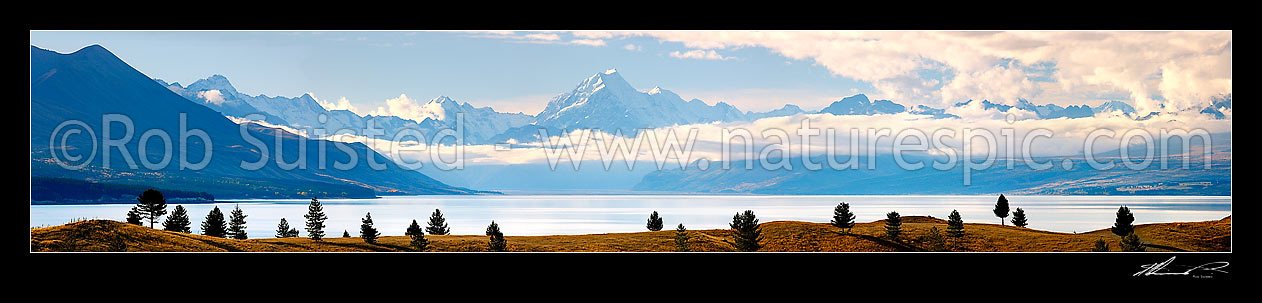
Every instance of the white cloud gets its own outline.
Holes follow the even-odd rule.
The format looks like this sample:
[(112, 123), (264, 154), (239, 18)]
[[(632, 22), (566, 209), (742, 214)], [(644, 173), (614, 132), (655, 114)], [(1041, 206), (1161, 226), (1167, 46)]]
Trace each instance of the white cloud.
[(782, 108), (786, 104), (796, 105), (807, 111), (816, 111), (825, 107), (833, 102), (848, 96), (856, 94), (856, 92), (845, 92), (837, 91), (833, 92), (804, 89), (776, 89), (754, 88), (744, 88), (740, 89), (712, 90), (676, 90), (674, 91), (687, 99), (697, 98), (711, 104), (719, 102), (724, 102), (732, 105), (743, 111), (763, 112)]
[(604, 40), (594, 39), (576, 39), (569, 42), (571, 44), (579, 45), (596, 46), (605, 46), (606, 44)]
[(359, 109), (355, 106), (345, 97), (341, 97), (335, 102), (330, 102), (326, 100), (316, 99), (319, 104), (327, 110), (347, 110), (360, 115)]
[(553, 41), (560, 40), (560, 36), (553, 34), (549, 34), (538, 33), (534, 34), (528, 34), (523, 37), (527, 39)]
[(575, 31), (570, 33), (576, 37), (592, 39), (606, 39), (611, 38), (615, 35), (613, 33), (601, 31)]
[(396, 116), (405, 119), (420, 121), (427, 117), (419, 101), (414, 99), (410, 99), (406, 94), (400, 94), (400, 96), (386, 100), (386, 107), (378, 107), (376, 111), (369, 113), (376, 116)]
[(685, 52), (674, 51), (670, 53), (671, 57), (683, 59), (717, 60), (726, 60), (735, 59), (735, 57), (725, 57), (719, 54), (713, 50), (693, 50)]
[(209, 103), (217, 105), (222, 105), (225, 101), (223, 98), (222, 93), (218, 90), (208, 90), (204, 91), (200, 91), (197, 93), (197, 97), (202, 99)]
[[(696, 124), (652, 129), (658, 142), (665, 142), (672, 131), (676, 140), (682, 144), (691, 129), (697, 130), (697, 140), (690, 160), (705, 158), (713, 160), (722, 159), (723, 130), (744, 129), (755, 135), (753, 142), (755, 154), (768, 144), (781, 144), (779, 138), (759, 136), (767, 130), (780, 130), (790, 132), (788, 138), (792, 156), (799, 156), (806, 149), (813, 155), (823, 155), (828, 149), (828, 143), (823, 136), (829, 128), (834, 130), (836, 152), (842, 155), (867, 152), (866, 143), (861, 143), (859, 151), (851, 151), (848, 146), (850, 129), (860, 127), (858, 142), (868, 142), (867, 129), (889, 129), (893, 135), (906, 130), (918, 130), (928, 135), (941, 129), (953, 133), (943, 140), (946, 146), (933, 146), (961, 152), (965, 149), (960, 145), (966, 129), (988, 131), (997, 136), (1010, 129), (1019, 143), (1029, 134), (1036, 131), (1051, 131), (1053, 137), (1043, 137), (1033, 142), (1029, 152), (1031, 156), (1079, 156), (1084, 150), (1087, 136), (1095, 129), (1113, 129), (1118, 136), (1096, 138), (1094, 153), (1105, 152), (1120, 145), (1120, 134), (1133, 129), (1142, 129), (1154, 134), (1162, 129), (1203, 129), (1211, 133), (1231, 132), (1230, 120), (1211, 120), (1199, 115), (1174, 115), (1166, 119), (1137, 121), (1124, 117), (1094, 117), (1074, 119), (1021, 119), (1023, 115), (1034, 114), (1014, 109), (1010, 113), (1019, 117), (1011, 123), (991, 116), (965, 117), (961, 119), (936, 119), (904, 113), (889, 115), (865, 116), (841, 116), (826, 114), (812, 114), (767, 118), (749, 122), (715, 123)], [(510, 150), (500, 150), (491, 145), (473, 145), (465, 147), (464, 152), (468, 164), (505, 164), (546, 163), (548, 156), (541, 143), (520, 144)], [(973, 138), (973, 144), (967, 148), (975, 155), (1009, 156), (1020, 157), (1020, 153), (1007, 153), (1003, 143), (991, 147), (978, 138)], [(387, 140), (366, 138), (357, 136), (348, 136), (334, 140), (365, 143), (384, 155), (391, 156), (391, 143)], [(811, 127), (822, 130), (820, 136), (814, 136), (808, 143), (793, 133), (801, 126), (802, 119), (809, 119)], [(591, 140), (581, 158), (587, 161), (599, 161), (601, 156), (596, 144), (609, 144)], [(631, 155), (638, 161), (654, 160), (652, 146), (646, 142)], [(635, 138), (615, 137), (609, 134), (591, 134), (589, 138), (599, 138), (606, 142), (610, 140), (626, 140), (628, 147), (636, 140), (646, 139), (650, 136), (639, 136)], [(879, 138), (875, 148), (878, 152), (887, 153), (893, 148), (891, 135)], [(432, 162), (427, 154), (401, 154), (408, 161)], [(747, 157), (741, 148), (734, 148), (730, 159), (740, 160)], [(624, 169), (623, 157), (615, 154), (613, 168)], [(571, 142), (580, 142), (581, 130), (569, 133)], [(603, 168), (597, 163), (585, 163), (581, 169), (592, 170)], [(558, 134), (550, 134), (555, 142), (566, 143)], [(450, 158), (451, 147), (444, 147), (444, 157)], [(570, 169), (569, 163), (559, 163), (559, 168)]]
[(634, 44), (627, 44), (622, 48), (629, 51), (638, 51), (642, 50), (642, 47)]
[(563, 37), (555, 33), (545, 31), (528, 33), (522, 34), (518, 32), (510, 31), (458, 31), (476, 34), (470, 37), (479, 38), (506, 39), (517, 40), (512, 43), (547, 44), (582, 45), (587, 46), (606, 46), (604, 39), (612, 36), (612, 34), (601, 32), (575, 32), (571, 33), (574, 37), (583, 39), (573, 39), (568, 41), (564, 41)]
[[(1208, 96), (1230, 93), (1231, 68), (1231, 31), (1140, 32), (1126, 31), (1022, 31), (1000, 32), (856, 31), (646, 31), (642, 32), (607, 32), (611, 36), (650, 36), (662, 41), (681, 43), (692, 50), (680, 54), (708, 55), (709, 51), (745, 47), (763, 47), (791, 59), (812, 60), (837, 75), (867, 82), (882, 88), (882, 93), (897, 95), (925, 89), (923, 81), (908, 81), (922, 77), (916, 72), (941, 66), (955, 75), (944, 83), (951, 91), (936, 95), (938, 105), (953, 102), (962, 93), (1009, 96), (1015, 92), (1036, 94), (1021, 96), (1032, 100), (1065, 97), (1045, 94), (1103, 95), (1124, 91), (1141, 111), (1156, 110), (1163, 103), (1168, 108), (1193, 108), (1206, 104)], [(1041, 91), (1016, 71), (1049, 62), (1055, 66), (1050, 78), (1061, 89)], [(980, 84), (984, 80), (1006, 81)]]
[(1039, 89), (1027, 76), (1024, 72), (1014, 66), (997, 65), (991, 68), (965, 73), (957, 73), (954, 79), (942, 87), (940, 91), (942, 105), (947, 105), (971, 99), (979, 100), (989, 100), (996, 103), (1015, 104), (1018, 98), (1028, 98), (1039, 94)]

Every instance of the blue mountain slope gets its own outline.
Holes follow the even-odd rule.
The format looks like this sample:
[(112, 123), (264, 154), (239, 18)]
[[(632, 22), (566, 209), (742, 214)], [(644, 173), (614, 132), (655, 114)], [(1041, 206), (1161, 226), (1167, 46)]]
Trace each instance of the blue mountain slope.
[[(326, 184), (332, 188), (367, 188), (382, 194), (467, 194), (475, 191), (446, 185), (415, 171), (406, 170), (361, 144), (341, 144), (320, 140), (304, 140), (296, 135), (251, 124), (244, 130), (217, 112), (178, 95), (128, 65), (101, 46), (92, 45), (70, 54), (62, 54), (31, 46), (31, 117), (32, 175), (62, 176), (68, 175), (109, 180), (148, 178), (152, 180), (182, 180), (188, 184), (235, 179), (239, 186), (225, 186), (222, 192), (210, 192), (220, 198), (271, 196), (302, 196), (306, 194), (285, 186), (298, 182), (309, 188), (314, 184)], [(50, 163), (51, 152), (49, 143), (56, 125), (68, 120), (80, 120), (96, 132), (98, 145), (103, 135), (102, 115), (121, 114), (131, 118), (134, 124), (133, 137), (124, 144), (129, 153), (126, 157), (117, 148), (104, 151), (97, 146), (98, 154), (85, 170), (74, 171), (43, 165), (37, 171), (35, 163)], [(124, 158), (130, 157), (138, 161), (139, 134), (151, 129), (164, 130), (172, 137), (176, 152), (171, 165), (154, 172), (143, 166), (129, 167)], [(213, 153), (209, 164), (203, 170), (180, 170), (178, 164), (181, 115), (186, 115), (186, 128), (205, 131), (211, 139), (210, 149)], [(68, 136), (66, 147), (81, 155), (88, 155), (95, 143), (86, 136)], [(190, 162), (201, 162), (207, 143), (192, 137), (184, 150)], [(269, 157), (266, 165), (256, 170), (242, 169), (242, 163), (257, 162), (263, 153), (256, 144), (246, 141), (241, 132), (260, 140)], [(249, 190), (252, 180), (269, 184), (281, 184), (282, 192), (261, 193)], [(160, 160), (164, 147), (157, 139), (151, 139), (148, 156), (153, 163)], [(306, 169), (283, 169), (277, 165), (276, 152), (279, 147), (284, 152), (279, 156), (287, 163), (306, 163)], [(333, 169), (332, 164), (349, 162), (351, 156), (358, 160), (358, 166), (345, 170)], [(120, 139), (125, 129), (118, 123), (111, 123), (112, 139)], [(368, 167), (369, 157), (382, 165), (380, 170)], [(324, 170), (319, 167), (320, 152), (326, 155)], [(97, 174), (84, 176), (85, 172), (102, 172)], [(103, 161), (108, 158), (111, 162), (107, 167)], [(305, 161), (297, 160), (305, 153)], [(279, 141), (271, 135), (281, 135)]]

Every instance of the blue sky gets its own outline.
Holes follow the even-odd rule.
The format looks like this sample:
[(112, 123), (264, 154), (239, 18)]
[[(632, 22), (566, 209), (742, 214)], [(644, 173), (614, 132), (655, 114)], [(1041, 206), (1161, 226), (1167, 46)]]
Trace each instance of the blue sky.
[[(832, 100), (872, 89), (867, 84), (833, 74), (809, 60), (788, 59), (765, 48), (751, 47), (725, 51), (718, 60), (675, 58), (669, 53), (690, 51), (680, 42), (663, 42), (651, 37), (603, 38), (604, 46), (561, 44), (558, 40), (505, 38), (482, 33), (456, 32), (93, 32), (31, 32), (31, 44), (64, 53), (98, 43), (149, 76), (185, 85), (213, 74), (225, 74), (242, 93), (290, 96), (310, 92), (320, 99), (332, 101), (344, 97), (363, 111), (370, 110), (401, 94), (424, 101), (443, 94), (479, 106), (491, 106), (501, 111), (537, 113), (552, 96), (565, 92), (590, 75), (616, 67), (632, 85), (644, 91), (656, 85), (676, 92), (686, 99), (699, 98), (711, 104), (721, 101), (731, 102), (743, 110), (770, 110), (789, 102), (808, 108), (821, 108)], [(573, 40), (570, 34), (557, 34), (563, 40)]]

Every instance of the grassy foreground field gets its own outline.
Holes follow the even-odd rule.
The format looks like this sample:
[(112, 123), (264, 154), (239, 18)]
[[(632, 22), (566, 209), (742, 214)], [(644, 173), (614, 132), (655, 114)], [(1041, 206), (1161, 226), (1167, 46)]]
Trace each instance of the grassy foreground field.
[[(195, 252), (385, 252), (408, 251), (408, 238), (404, 236), (382, 236), (376, 245), (368, 244), (358, 237), (344, 238), (328, 238), (317, 242), (306, 238), (269, 238), (237, 240), (165, 231), (108, 220), (91, 220), (44, 228), (31, 229), (31, 251), (154, 251)], [(884, 240), (884, 221), (856, 224), (850, 235), (842, 234), (839, 229), (828, 224), (793, 221), (776, 221), (761, 224), (763, 238), (761, 251), (786, 252), (863, 252), (926, 251), (929, 246), (916, 240), (934, 227), (945, 233), (947, 221), (930, 217), (908, 216), (903, 218), (903, 241)], [(1106, 229), (1076, 234), (1043, 231), (1016, 227), (968, 222), (965, 229), (967, 234), (951, 251), (1033, 251), (1037, 252), (1090, 251), (1097, 239), (1104, 239), (1115, 252), (1120, 248), (1120, 238)], [(654, 232), (544, 236), (507, 236), (508, 250), (526, 252), (661, 252), (674, 251), (674, 230)], [(1136, 232), (1149, 251), (1231, 251), (1231, 216), (1215, 221), (1137, 225)], [(486, 251), (488, 237), (481, 235), (426, 235), (430, 242), (430, 251), (447, 252), (469, 252)], [(714, 252), (733, 251), (729, 243), (729, 229), (688, 231), (690, 251)]]

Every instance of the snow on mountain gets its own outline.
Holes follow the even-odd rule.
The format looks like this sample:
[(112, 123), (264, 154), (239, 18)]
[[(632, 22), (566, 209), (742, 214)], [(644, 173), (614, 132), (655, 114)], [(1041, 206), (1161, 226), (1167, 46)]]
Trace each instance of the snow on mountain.
[[(1024, 99), (1018, 99), (1016, 106), (998, 103), (993, 103), (987, 100), (982, 100), (981, 106), (985, 110), (993, 110), (1001, 112), (1006, 112), (1014, 108), (1020, 110), (1032, 112), (1040, 119), (1071, 118), (1069, 119), (1090, 117), (1094, 116), (1097, 112), (1087, 105), (1072, 105), (1067, 107), (1063, 107), (1053, 104), (1036, 105), (1029, 101)], [(957, 103), (953, 107), (962, 107), (970, 105), (975, 100), (970, 100)]]
[[(247, 114), (262, 113), (270, 123), (289, 126), (299, 129), (324, 128), (328, 135), (340, 129), (362, 130), (371, 122), (384, 130), (386, 139), (405, 129), (415, 129), (428, 136), (441, 129), (455, 128), (458, 115), (464, 114), (464, 142), (468, 144), (485, 144), (507, 142), (531, 142), (538, 139), (539, 129), (548, 129), (551, 135), (567, 130), (596, 128), (610, 133), (621, 131), (624, 135), (635, 136), (639, 129), (714, 122), (751, 121), (770, 117), (787, 116), (805, 113), (800, 107), (788, 104), (779, 109), (761, 113), (745, 112), (723, 101), (712, 105), (698, 99), (685, 100), (674, 92), (657, 87), (641, 92), (626, 81), (616, 69), (592, 74), (569, 91), (553, 97), (541, 112), (533, 116), (520, 113), (500, 113), (489, 107), (475, 107), (467, 102), (462, 103), (446, 96), (440, 96), (410, 110), (406, 118), (394, 116), (362, 116), (346, 110), (326, 110), (310, 93), (293, 98), (258, 95), (252, 96), (238, 92), (224, 76), (216, 75), (195, 82), (185, 87), (155, 79), (160, 84), (188, 99), (196, 101), (227, 116), (243, 117)], [(1036, 105), (1026, 99), (1018, 99), (1015, 106), (981, 100), (980, 108), (985, 111), (1007, 112), (1012, 109), (1027, 111), (1040, 119), (1081, 118), (1107, 113), (1142, 119), (1132, 106), (1120, 101), (1107, 101), (1095, 108), (1085, 105), (1060, 106), (1053, 104)], [(834, 102), (818, 112), (839, 115), (869, 115), (905, 113), (930, 116), (936, 119), (961, 118), (942, 109), (921, 105), (907, 106), (888, 100), (870, 100), (865, 94), (857, 94)], [(1230, 116), (1231, 95), (1213, 97), (1211, 105), (1200, 112), (1219, 119)], [(973, 99), (953, 105), (957, 107), (969, 106)]]
[[(334, 115), (325, 108), (309, 93), (293, 98), (278, 96), (268, 96), (264, 94), (250, 95), (238, 91), (225, 76), (216, 74), (204, 79), (198, 80), (180, 90), (176, 90), (177, 84), (168, 87), (190, 100), (198, 101), (228, 116), (244, 118), (249, 114), (263, 114), (269, 123), (288, 126), (299, 129), (325, 128), (327, 134), (339, 129), (361, 127), (362, 123), (346, 117), (339, 119), (327, 119)], [(324, 115), (327, 121), (321, 122), (320, 115)]]
[(647, 128), (721, 121), (735, 121), (745, 119), (744, 114), (733, 106), (722, 102), (714, 105), (709, 105), (697, 99), (686, 101), (673, 92), (656, 87), (647, 91), (638, 91), (625, 81), (616, 70), (612, 69), (593, 75), (582, 81), (572, 90), (557, 96), (550, 100), (544, 110), (537, 115), (533, 128), (572, 129), (598, 128), (611, 133), (619, 129), (625, 134), (634, 134), (638, 128)]
[(1120, 101), (1107, 101), (1092, 109), (1096, 115), (1100, 114), (1132, 117), (1136, 114), (1136, 110), (1128, 104)]
[(442, 126), (454, 129), (458, 120), (458, 115), (464, 114), (463, 123), (467, 142), (485, 142), (494, 136), (515, 127), (523, 126), (533, 122), (534, 117), (520, 113), (500, 113), (489, 107), (475, 107), (466, 102), (460, 103), (446, 96), (439, 96), (422, 105), (419, 117), (423, 117), (421, 124), (426, 124), (425, 121), (432, 121)]
[(169, 84), (160, 79), (153, 79), (159, 84), (191, 101), (198, 102), (226, 116), (242, 118), (252, 114), (262, 114), (266, 122), (277, 125), (289, 125), (290, 123), (284, 119), (261, 110), (246, 102), (226, 78), (220, 75), (215, 75), (206, 79), (199, 80), (186, 87), (182, 86), (177, 82)]
[(1036, 105), (1024, 99), (1018, 99), (1018, 103), (1015, 107), (1019, 109), (1035, 112), (1040, 119), (1052, 119), (1064, 117), (1071, 118), (1081, 118), (1094, 116), (1095, 112), (1087, 105), (1073, 105), (1066, 107), (1062, 107), (1054, 104)]
[(347, 110), (327, 110), (310, 93), (292, 98), (278, 96), (256, 95), (252, 96), (237, 91), (228, 79), (221, 75), (214, 75), (183, 87), (176, 83), (169, 84), (159, 79), (154, 80), (188, 99), (199, 102), (227, 116), (244, 118), (248, 114), (263, 114), (269, 123), (311, 131), (316, 128), (323, 128), (326, 136), (344, 129), (353, 130), (356, 134), (365, 135), (364, 131), (370, 121), (385, 132), (381, 137), (390, 138), (404, 129), (415, 129), (428, 136), (443, 128), (456, 129), (457, 113), (465, 113), (464, 124), (465, 142), (476, 144), (485, 143), (490, 138), (511, 128), (530, 124), (534, 117), (519, 113), (499, 113), (488, 107), (475, 107), (466, 102), (461, 104), (445, 96), (436, 97), (420, 107), (419, 121), (391, 116), (362, 116)]

